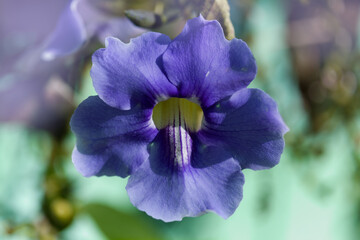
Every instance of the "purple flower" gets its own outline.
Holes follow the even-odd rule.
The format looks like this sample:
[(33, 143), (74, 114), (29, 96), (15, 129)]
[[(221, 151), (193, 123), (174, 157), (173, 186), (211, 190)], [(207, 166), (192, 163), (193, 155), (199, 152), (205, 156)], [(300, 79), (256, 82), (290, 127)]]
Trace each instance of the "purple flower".
[(43, 58), (46, 60), (51, 60), (57, 57), (71, 54), (77, 51), (86, 43), (96, 40), (102, 42), (106, 35), (115, 36), (124, 41), (128, 41), (130, 37), (136, 36), (145, 31), (133, 25), (128, 19), (123, 16), (115, 16), (114, 15), (102, 8), (109, 2), (97, 0), (70, 0), (62, 14), (55, 29), (48, 38), (44, 47)]
[(81, 79), (82, 69), (93, 52), (94, 48), (105, 39), (105, 35), (114, 35), (125, 41), (129, 41), (130, 37), (138, 34), (143, 31), (136, 27), (122, 16), (116, 16), (102, 9), (106, 1), (94, 0), (70, 0), (64, 1), (50, 0), (38, 0), (34, 1), (20, 0), (15, 2), (11, 0), (3, 0), (0, 9), (0, 18), (4, 24), (0, 24), (0, 122), (17, 122), (32, 128), (45, 130), (58, 137), (62, 137), (67, 127), (69, 118), (74, 108), (73, 99), (74, 89)]
[(70, 71), (71, 67), (79, 67), (79, 64), (72, 55), (64, 59), (57, 59), (53, 61), (46, 62), (41, 59), (43, 41), (56, 24), (57, 20), (65, 6), (65, 2), (53, 0), (39, 0), (33, 1), (21, 0), (17, 1), (5, 0), (0, 3), (0, 16), (2, 24), (0, 24), (0, 123), (9, 121), (20, 123), (32, 128), (41, 129), (48, 131), (57, 136), (63, 135), (65, 129), (69, 118), (74, 108), (72, 100), (72, 79), (79, 79), (80, 70)]
[(158, 33), (146, 33), (126, 44), (114, 38), (107, 38), (106, 48), (98, 50), (93, 56), (93, 65), (91, 73), (95, 89), (99, 95), (90, 97), (80, 104), (71, 119), (71, 127), (77, 138), (76, 146), (73, 152), (73, 161), (77, 170), (85, 176), (111, 176), (130, 177), (126, 188), (131, 202), (138, 208), (153, 217), (165, 221), (176, 221), (188, 216), (197, 216), (212, 210), (224, 218), (229, 217), (234, 212), (242, 198), (242, 186), (244, 182), (243, 169), (250, 168), (255, 170), (270, 168), (278, 163), (284, 147), (283, 136), (288, 130), (281, 118), (274, 100), (261, 90), (246, 88), (256, 75), (256, 66), (254, 58), (248, 47), (242, 40), (234, 39), (230, 41), (225, 39), (220, 24), (216, 21), (206, 21), (201, 16), (188, 21), (182, 33), (172, 41), (165, 35)]

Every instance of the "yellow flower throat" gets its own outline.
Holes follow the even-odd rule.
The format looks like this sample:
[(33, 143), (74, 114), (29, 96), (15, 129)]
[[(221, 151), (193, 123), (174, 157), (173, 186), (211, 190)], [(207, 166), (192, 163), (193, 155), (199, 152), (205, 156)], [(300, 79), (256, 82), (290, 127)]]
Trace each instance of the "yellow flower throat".
[(155, 125), (158, 129), (162, 129), (171, 126), (177, 127), (179, 126), (190, 132), (197, 132), (201, 127), (203, 116), (203, 111), (199, 105), (188, 100), (183, 98), (171, 98), (167, 100), (160, 102), (154, 107), (152, 117)]

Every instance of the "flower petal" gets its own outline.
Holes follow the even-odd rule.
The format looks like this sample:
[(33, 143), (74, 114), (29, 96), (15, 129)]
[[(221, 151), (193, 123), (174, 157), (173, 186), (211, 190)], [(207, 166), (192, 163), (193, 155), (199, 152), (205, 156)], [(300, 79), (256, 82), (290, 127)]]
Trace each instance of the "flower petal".
[(239, 161), (242, 169), (249, 168), (256, 170), (270, 168), (274, 166), (279, 162), (284, 146), (284, 135), (288, 130), (279, 113), (275, 102), (272, 98), (262, 91), (258, 89), (244, 89), (237, 92), (228, 99), (221, 102), (204, 111), (205, 119), (202, 130), (198, 133), (200, 138), (207, 142), (223, 147), (232, 153), (233, 157)]
[(72, 118), (70, 123), (72, 130), (75, 134), (77, 139), (76, 147), (73, 153), (73, 161), (77, 170), (85, 176), (116, 175), (123, 177), (127, 176), (139, 166), (144, 160), (148, 158), (147, 146), (153, 139), (157, 132), (151, 120), (151, 109), (143, 109), (137, 108), (127, 111), (120, 110), (109, 106), (105, 103), (97, 96), (93, 96), (82, 102), (76, 110)]
[(139, 209), (145, 212), (156, 219), (160, 219), (166, 222), (173, 221), (178, 221), (185, 217), (190, 216), (192, 217), (200, 215), (208, 211), (214, 211), (224, 218), (229, 217), (234, 212), (242, 198), (242, 186), (244, 182), (244, 178), (239, 165), (231, 156), (219, 148), (213, 147), (208, 147), (195, 140), (194, 143), (194, 149), (191, 162), (186, 165), (179, 166), (175, 164), (173, 159), (169, 158), (169, 151), (164, 151), (169, 147), (164, 131), (160, 131), (157, 137), (149, 148), (150, 155), (149, 160), (144, 162), (130, 177), (126, 188), (131, 202)]
[(51, 60), (56, 57), (66, 55), (71, 53), (79, 49), (83, 45), (86, 40), (86, 33), (84, 24), (82, 19), (80, 15), (77, 10), (78, 0), (72, 0), (69, 4), (65, 10), (60, 18), (58, 23), (53, 33), (49, 37), (45, 45), (45, 49), (42, 56), (44, 60)]
[(225, 39), (223, 31), (220, 25), (217, 21), (207, 21), (200, 17), (189, 20), (181, 34), (172, 41), (163, 56), (164, 68), (170, 81), (179, 88), (180, 96), (188, 98), (197, 97), (203, 106), (207, 107), (242, 88), (246, 87), (254, 78), (256, 74), (256, 68), (255, 59), (246, 44), (242, 40), (236, 39), (229, 41)]
[(147, 106), (155, 104), (156, 100), (175, 94), (177, 90), (175, 86), (171, 84), (163, 73), (159, 65), (161, 60), (159, 57), (166, 49), (170, 40), (166, 35), (155, 33), (146, 33), (134, 39), (130, 43), (126, 44), (115, 38), (106, 38), (106, 48), (96, 51), (93, 56), (93, 66), (91, 70), (91, 74), (96, 92), (97, 92), (102, 100), (111, 106), (126, 110), (140, 103)]

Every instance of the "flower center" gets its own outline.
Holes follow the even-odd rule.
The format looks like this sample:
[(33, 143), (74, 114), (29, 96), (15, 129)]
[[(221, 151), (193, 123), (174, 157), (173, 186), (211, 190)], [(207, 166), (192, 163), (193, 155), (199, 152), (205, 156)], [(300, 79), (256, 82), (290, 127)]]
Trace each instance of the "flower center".
[(187, 166), (190, 161), (191, 157), (193, 141), (192, 142), (191, 132), (197, 132), (201, 127), (203, 115), (203, 112), (200, 106), (188, 100), (180, 98), (171, 98), (167, 100), (159, 103), (154, 107), (152, 116), (154, 124), (160, 131), (159, 135), (162, 139), (161, 144), (165, 144), (161, 148), (165, 159), (170, 161), (171, 165), (180, 169)]
[(155, 125), (158, 129), (162, 129), (171, 126), (176, 127), (180, 127), (189, 132), (197, 132), (201, 127), (203, 116), (203, 111), (199, 105), (188, 100), (183, 98), (170, 98), (170, 99), (158, 103), (154, 108), (152, 117)]

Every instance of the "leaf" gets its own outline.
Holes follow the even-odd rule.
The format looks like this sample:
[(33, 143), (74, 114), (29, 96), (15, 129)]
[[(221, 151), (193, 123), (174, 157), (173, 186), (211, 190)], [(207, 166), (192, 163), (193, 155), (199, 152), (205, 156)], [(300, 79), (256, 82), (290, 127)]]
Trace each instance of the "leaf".
[(158, 240), (165, 239), (160, 233), (158, 226), (154, 223), (155, 221), (149, 218), (143, 218), (143, 215), (134, 214), (126, 213), (102, 204), (93, 203), (85, 206), (82, 210), (90, 215), (98, 226), (101, 231), (111, 240)]

